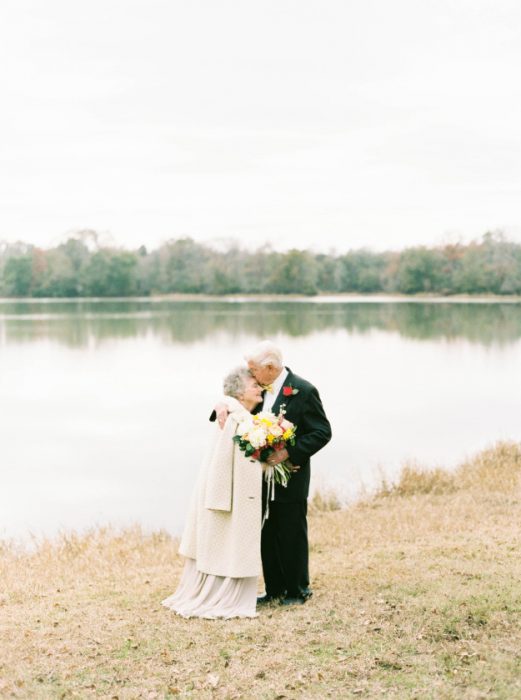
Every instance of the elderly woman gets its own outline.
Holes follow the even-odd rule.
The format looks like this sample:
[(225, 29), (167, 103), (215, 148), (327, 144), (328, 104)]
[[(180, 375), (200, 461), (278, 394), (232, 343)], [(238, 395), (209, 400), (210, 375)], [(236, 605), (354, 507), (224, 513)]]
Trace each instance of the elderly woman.
[(161, 603), (168, 608), (185, 617), (223, 618), (240, 617), (255, 617), (257, 582), (261, 569), (260, 550), (262, 467), (259, 462), (248, 459), (233, 440), (238, 425), (247, 418), (256, 405), (261, 402), (261, 388), (247, 368), (240, 367), (232, 371), (224, 380), (224, 392), (229, 413), (223, 431), (216, 426), (214, 443), (203, 463), (191, 505), (179, 552), (186, 558), (184, 570), (177, 591)]

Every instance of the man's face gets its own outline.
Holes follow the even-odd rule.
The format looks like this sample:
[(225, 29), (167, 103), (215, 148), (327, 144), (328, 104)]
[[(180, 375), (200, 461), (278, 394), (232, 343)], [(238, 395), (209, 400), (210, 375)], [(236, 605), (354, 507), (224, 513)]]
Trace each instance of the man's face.
[(259, 384), (264, 385), (270, 384), (278, 377), (281, 372), (281, 368), (275, 366), (270, 364), (266, 365), (261, 365), (249, 360), (248, 366), (252, 374)]

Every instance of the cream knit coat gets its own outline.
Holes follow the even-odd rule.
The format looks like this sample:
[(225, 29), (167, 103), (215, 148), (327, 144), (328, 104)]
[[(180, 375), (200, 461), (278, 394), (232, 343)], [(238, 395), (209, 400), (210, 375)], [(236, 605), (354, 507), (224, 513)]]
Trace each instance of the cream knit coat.
[(236, 399), (225, 397), (230, 412), (223, 430), (215, 426), (215, 442), (204, 461), (192, 499), (186, 524), (179, 551), (185, 557), (195, 559), (197, 570), (207, 574), (236, 578), (258, 576), (261, 572), (260, 543), (262, 511), (261, 499), (262, 479), (262, 468), (259, 462), (249, 460), (233, 441), (238, 425), (251, 415)]

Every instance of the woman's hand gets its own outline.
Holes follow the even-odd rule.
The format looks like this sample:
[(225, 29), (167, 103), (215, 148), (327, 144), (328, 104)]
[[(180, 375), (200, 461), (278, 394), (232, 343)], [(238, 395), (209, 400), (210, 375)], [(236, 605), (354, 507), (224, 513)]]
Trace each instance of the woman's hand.
[(225, 403), (218, 403), (214, 408), (216, 415), (217, 421), (221, 429), (224, 428), (225, 423), (229, 413), (229, 409)]

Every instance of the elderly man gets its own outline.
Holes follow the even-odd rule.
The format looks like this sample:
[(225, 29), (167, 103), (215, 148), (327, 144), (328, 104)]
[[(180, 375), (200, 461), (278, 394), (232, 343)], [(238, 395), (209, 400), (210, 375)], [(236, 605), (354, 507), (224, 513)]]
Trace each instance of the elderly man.
[[(266, 594), (256, 601), (261, 604), (279, 600), (284, 605), (303, 604), (312, 594), (310, 587), (308, 563), (307, 508), (310, 478), (310, 457), (328, 443), (331, 438), (331, 427), (326, 415), (317, 389), (309, 382), (296, 375), (284, 365), (280, 349), (270, 341), (263, 341), (245, 357), (251, 372), (255, 378), (265, 389), (263, 403), (259, 408), (277, 413), (284, 403), (287, 418), (297, 426), (296, 444), (270, 456), (269, 463), (275, 464), (287, 459), (300, 468), (293, 473), (286, 488), (277, 484), (275, 488), (275, 500), (270, 502), (269, 516), (264, 525), (261, 538), (261, 552)], [(263, 489), (263, 501), (267, 498), (265, 483)]]

